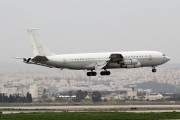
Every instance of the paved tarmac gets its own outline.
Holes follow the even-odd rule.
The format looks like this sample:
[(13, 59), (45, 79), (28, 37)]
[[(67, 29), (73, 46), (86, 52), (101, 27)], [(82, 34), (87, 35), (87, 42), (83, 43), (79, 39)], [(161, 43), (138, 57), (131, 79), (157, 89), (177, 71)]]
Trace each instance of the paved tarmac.
[(180, 105), (105, 105), (107, 106), (103, 105), (104, 106), (97, 105), (99, 106), (20, 106), (10, 107), (6, 107), (0, 106), (0, 109), (32, 109), (30, 110), (37, 109), (50, 109), (48, 110), (57, 109), (99, 109), (97, 108), (102, 109), (111, 109), (126, 108), (180, 108)]
[[(180, 110), (139, 110), (137, 111), (115, 111), (118, 112), (124, 112), (139, 113), (150, 113), (153, 112), (151, 113), (165, 112), (180, 112)], [(10, 114), (25, 113), (36, 113), (51, 112), (64, 112), (62, 111), (38, 111), (35, 110), (31, 111), (2, 111), (2, 114)], [(70, 112), (103, 112), (101, 111), (67, 111)], [(114, 111), (104, 111), (107, 112), (116, 112)]]
[(24, 113), (41, 112), (62, 112), (66, 111), (71, 112), (103, 112), (101, 111), (108, 112), (130, 112), (139, 113), (156, 112), (180, 112), (180, 105), (109, 105), (103, 106), (98, 105), (96, 106), (22, 106), (10, 107), (6, 107), (0, 106), (0, 108), (2, 112), (2, 114), (9, 114)]

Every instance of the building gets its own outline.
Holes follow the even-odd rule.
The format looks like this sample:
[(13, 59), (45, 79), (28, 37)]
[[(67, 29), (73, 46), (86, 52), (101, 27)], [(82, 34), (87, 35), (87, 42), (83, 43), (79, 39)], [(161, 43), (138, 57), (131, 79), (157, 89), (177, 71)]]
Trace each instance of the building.
[(173, 93), (166, 93), (162, 95), (164, 96), (163, 97), (166, 99), (175, 97), (175, 94)]
[(23, 88), (20, 90), (23, 96), (27, 96), (27, 94), (29, 91), (29, 89)]
[(29, 92), (30, 92), (33, 99), (35, 99), (42, 98), (44, 94), (44, 89), (45, 91), (44, 87), (40, 86), (38, 86), (35, 84), (31, 85), (30, 86)]
[(130, 99), (137, 99), (138, 98), (137, 95), (137, 91), (127, 91), (127, 98)]
[(4, 96), (9, 96), (11, 94), (12, 95), (16, 94), (20, 94), (19, 91), (18, 87), (16, 86), (11, 87), (7, 88), (9, 87), (3, 87), (0, 89), (0, 93), (6, 95)]
[(145, 98), (143, 99), (148, 100), (152, 101), (150, 100), (157, 100), (165, 98), (163, 97), (164, 96), (159, 93), (149, 93), (151, 94), (146, 94)]

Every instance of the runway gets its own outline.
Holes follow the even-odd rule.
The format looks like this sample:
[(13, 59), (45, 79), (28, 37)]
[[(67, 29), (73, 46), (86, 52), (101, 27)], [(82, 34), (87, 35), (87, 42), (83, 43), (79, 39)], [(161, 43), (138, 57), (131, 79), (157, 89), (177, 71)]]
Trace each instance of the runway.
[[(139, 110), (137, 111), (115, 111), (118, 112), (124, 112), (139, 113), (149, 113), (153, 112), (153, 113), (168, 112), (180, 112), (180, 110)], [(44, 112), (64, 112), (62, 111), (38, 111), (35, 110), (31, 111), (2, 111), (2, 114), (10, 114), (25, 113), (29, 113)], [(67, 111), (70, 112), (116, 112), (114, 111)]]
[(136, 109), (140, 108), (138, 109), (147, 108), (152, 108), (150, 109), (155, 108), (153, 109), (162, 108), (173, 108), (180, 109), (180, 105), (100, 105), (102, 106), (98, 105), (96, 106), (21, 106), (9, 107), (5, 107), (1, 106), (0, 109), (24, 109), (31, 110), (35, 109), (42, 110), (40, 109), (45, 110), (43, 109), (48, 110), (55, 110), (53, 109), (59, 110), (64, 109), (64, 110), (68, 109), (66, 110), (81, 109), (113, 109), (128, 108), (138, 108)]
[(1, 106), (0, 108), (2, 112), (2, 114), (9, 114), (14, 113), (12, 114), (19, 113), (24, 113), (41, 112), (131, 112), (138, 113), (155, 112), (180, 112), (180, 105), (98, 105), (96, 106), (23, 106), (9, 107), (5, 107)]

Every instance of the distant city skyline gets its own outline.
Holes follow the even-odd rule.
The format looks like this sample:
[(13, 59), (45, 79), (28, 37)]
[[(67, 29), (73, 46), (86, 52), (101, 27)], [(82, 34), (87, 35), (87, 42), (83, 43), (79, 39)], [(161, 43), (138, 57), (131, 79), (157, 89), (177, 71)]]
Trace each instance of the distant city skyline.
[(159, 67), (157, 73), (152, 73), (150, 69), (127, 69), (121, 70), (119, 69), (115, 71), (113, 71), (111, 76), (104, 76), (98, 75), (94, 77), (87, 77), (84, 73), (83, 71), (71, 71), (67, 70), (61, 71), (54, 71), (38, 72), (14, 73), (0, 74), (0, 89), (4, 89), (4, 86), (11, 88), (13, 86), (17, 86), (22, 89), (25, 88), (29, 88), (30, 85), (36, 84), (42, 86), (48, 90), (53, 92), (55, 93), (73, 90), (77, 90), (96, 91), (94, 90), (101, 91), (109, 91), (126, 90), (130, 90), (132, 89), (129, 85), (135, 84), (137, 89), (141, 91), (144, 90), (148, 89), (152, 89), (152, 91), (163, 92), (173, 92), (175, 91), (179, 93), (180, 89), (180, 69), (173, 69), (169, 68)]
[[(171, 1), (167, 0), (148, 1), (136, 0), (137, 1), (132, 0), (128, 1), (124, 0), (115, 0), (111, 1), (107, 0), (99, 0), (97, 1), (93, 0), (89, 1), (77, 0), (64, 1), (38, 0), (40, 1), (33, 0), (25, 1), (21, 0), (15, 1), (7, 0), (5, 1), (0, 1), (0, 12), (1, 16), (0, 23), (0, 39), (1, 43), (0, 46), (1, 56), (0, 63), (1, 71), (21, 71), (21, 69), (28, 71), (29, 66), (24, 65), (21, 60), (15, 60), (11, 58), (15, 56), (22, 57), (32, 57), (32, 50), (29, 39), (28, 40), (27, 28), (40, 28), (39, 33), (45, 43), (54, 53), (59, 54), (85, 53), (94, 52), (132, 51), (145, 50), (159, 51), (164, 53), (172, 59), (168, 62), (171, 64), (180, 64), (180, 58), (177, 52), (180, 51), (179, 43), (180, 37), (180, 6), (179, 8), (180, 0), (175, 0)], [(35, 71), (41, 69), (43, 70), (47, 68), (39, 67), (31, 67)], [(23, 67), (18, 67), (21, 63)]]

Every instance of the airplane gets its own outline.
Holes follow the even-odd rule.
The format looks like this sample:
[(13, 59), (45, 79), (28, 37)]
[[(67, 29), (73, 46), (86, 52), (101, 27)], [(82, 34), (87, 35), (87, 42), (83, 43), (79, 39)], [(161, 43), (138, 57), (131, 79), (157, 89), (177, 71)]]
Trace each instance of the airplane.
[(29, 28), (31, 29), (27, 29), (31, 43), (33, 49), (34, 57), (26, 58), (22, 58), (14, 57), (17, 59), (23, 59), (23, 62), (27, 64), (31, 64), (43, 66), (51, 68), (67, 69), (82, 70), (87, 70), (87, 76), (95, 76), (98, 74), (94, 71), (97, 70), (104, 70), (99, 73), (103, 76), (107, 75), (106, 76), (111, 74), (112, 73), (106, 69), (127, 68), (133, 68), (148, 67), (152, 67), (152, 72), (154, 73), (157, 71), (155, 67), (156, 67), (165, 63), (169, 61), (170, 59), (169, 57), (164, 54), (160, 52), (154, 51), (134, 51), (114, 52), (93, 53), (69, 54), (65, 54), (57, 55), (50, 51), (47, 47), (42, 41), (37, 31), (39, 29)]

